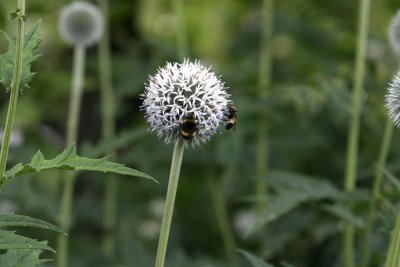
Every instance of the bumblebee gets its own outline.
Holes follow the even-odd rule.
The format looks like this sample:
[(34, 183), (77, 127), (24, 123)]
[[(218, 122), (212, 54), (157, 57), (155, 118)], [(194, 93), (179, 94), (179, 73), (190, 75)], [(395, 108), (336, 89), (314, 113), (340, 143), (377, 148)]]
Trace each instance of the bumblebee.
[(179, 133), (182, 138), (186, 140), (191, 140), (196, 136), (198, 129), (198, 121), (193, 114), (189, 114), (188, 116), (184, 117), (182, 124), (181, 124)]
[(236, 107), (233, 104), (228, 107), (227, 119), (228, 117), (228, 122), (225, 128), (228, 130), (233, 129), (233, 131), (236, 127), (237, 119), (237, 115), (238, 111)]

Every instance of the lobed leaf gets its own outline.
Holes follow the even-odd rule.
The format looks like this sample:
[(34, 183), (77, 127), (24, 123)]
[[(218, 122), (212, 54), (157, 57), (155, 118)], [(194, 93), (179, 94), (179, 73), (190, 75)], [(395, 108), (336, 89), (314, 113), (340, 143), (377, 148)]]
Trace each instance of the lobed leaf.
[(245, 256), (245, 258), (253, 265), (251, 266), (258, 267), (272, 267), (274, 266), (270, 264), (252, 254), (244, 250), (239, 249), (238, 251)]
[[(31, 29), (24, 34), (24, 39), (23, 54), (21, 70), (20, 87), (21, 92), (24, 88), (29, 88), (28, 84), (34, 75), (30, 70), (31, 65), (34, 60), (38, 57), (35, 52), (40, 42), (40, 38), (39, 37), (41, 21), (39, 19)], [(8, 91), (10, 89), (14, 74), (15, 63), (16, 53), (16, 41), (12, 40), (4, 31), (0, 31), (5, 37), (8, 43), (8, 50), (5, 54), (0, 54), (0, 81)]]
[(76, 153), (76, 148), (74, 143), (65, 149), (61, 154), (50, 160), (46, 160), (41, 152), (39, 151), (34, 155), (29, 164), (22, 164), (20, 163), (16, 165), (8, 171), (1, 177), (0, 184), (5, 184), (8, 180), (17, 176), (49, 170), (59, 169), (60, 170), (89, 171), (97, 171), (107, 173), (114, 173), (124, 175), (140, 177), (156, 181), (154, 178), (144, 173), (125, 166), (121, 164), (108, 161), (108, 157), (104, 157), (99, 159), (92, 159), (78, 156)]
[(31, 250), (32, 249), (49, 250), (53, 252), (55, 252), (55, 251), (44, 243), (33, 239), (16, 234), (15, 233), (14, 231), (8, 231), (0, 230), (0, 250), (19, 249), (27, 249)]
[(50, 260), (41, 259), (39, 258), (41, 253), (42, 253), (42, 250), (30, 249), (12, 249), (1, 255), (0, 256), (0, 266), (17, 267), (30, 267), (41, 266), (45, 263), (49, 261)]
[(10, 227), (15, 226), (28, 227), (32, 227), (39, 228), (56, 232), (64, 234), (66, 234), (62, 229), (49, 223), (45, 222), (41, 220), (37, 219), (27, 216), (15, 214), (1, 213), (0, 214), (0, 227)]

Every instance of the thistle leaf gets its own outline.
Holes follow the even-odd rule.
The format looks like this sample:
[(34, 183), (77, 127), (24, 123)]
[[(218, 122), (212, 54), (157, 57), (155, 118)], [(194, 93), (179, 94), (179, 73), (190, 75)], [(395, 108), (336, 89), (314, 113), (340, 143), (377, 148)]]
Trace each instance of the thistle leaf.
[[(32, 249), (49, 250), (55, 252), (55, 251), (44, 243), (30, 238), (15, 234), (15, 232), (13, 231), (8, 231), (0, 230), (0, 249), (2, 250), (15, 249)], [(0, 265), (1, 266), (9, 266), (7, 265)]]
[[(38, 57), (35, 52), (40, 42), (39, 34), (41, 21), (39, 19), (31, 29), (24, 34), (23, 58), (22, 60), (21, 73), (20, 86), (19, 90), (21, 91), (26, 88), (30, 88), (28, 84), (34, 75), (30, 70), (31, 65), (34, 60)], [(16, 41), (12, 40), (4, 31), (0, 31), (5, 37), (8, 42), (8, 50), (5, 54), (0, 54), (0, 82), (3, 84), (7, 91), (10, 89), (14, 74), (15, 63), (16, 53)]]
[(3, 184), (12, 178), (23, 175), (48, 170), (52, 170), (56, 169), (63, 170), (86, 171), (97, 171), (107, 173), (114, 173), (124, 175), (140, 177), (149, 179), (156, 181), (154, 178), (146, 174), (118, 163), (108, 161), (108, 157), (104, 157), (99, 159), (92, 159), (78, 156), (76, 153), (76, 148), (74, 143), (65, 149), (61, 154), (50, 160), (46, 160), (41, 152), (39, 150), (32, 158), (30, 163), (26, 164), (18, 164), (5, 173), (3, 177), (1, 177), (0, 184)]
[(37, 219), (27, 216), (15, 214), (1, 213), (0, 216), (0, 228), (3, 227), (17, 226), (26, 227), (33, 227), (53, 231), (60, 233), (65, 234), (65, 233), (62, 229), (58, 227), (38, 219)]
[(0, 266), (21, 267), (32, 267), (41, 266), (45, 263), (49, 261), (50, 260), (41, 259), (39, 258), (41, 253), (42, 253), (42, 250), (32, 249), (12, 249), (1, 255), (0, 256)]

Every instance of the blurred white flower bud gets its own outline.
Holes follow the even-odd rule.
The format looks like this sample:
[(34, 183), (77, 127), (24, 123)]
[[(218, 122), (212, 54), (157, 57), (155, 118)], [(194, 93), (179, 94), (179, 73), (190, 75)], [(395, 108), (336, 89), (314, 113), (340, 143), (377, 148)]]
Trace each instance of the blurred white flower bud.
[(76, 46), (80, 46), (87, 47), (93, 45), (98, 42), (101, 37), (103, 33), (104, 23), (103, 17), (101, 11), (94, 5), (90, 3), (82, 1), (76, 1), (66, 6), (62, 9), (61, 14), (59, 20), (59, 30), (62, 36), (68, 44)]

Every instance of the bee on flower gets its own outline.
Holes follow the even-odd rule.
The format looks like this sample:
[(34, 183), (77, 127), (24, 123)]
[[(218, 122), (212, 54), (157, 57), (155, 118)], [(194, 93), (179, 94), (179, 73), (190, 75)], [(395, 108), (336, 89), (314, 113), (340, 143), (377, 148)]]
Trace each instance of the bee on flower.
[(142, 95), (143, 101), (142, 108), (146, 113), (145, 117), (150, 125), (150, 131), (155, 132), (168, 143), (177, 139), (181, 138), (189, 143), (196, 145), (209, 141), (218, 131), (219, 127), (227, 121), (227, 115), (231, 102), (224, 83), (215, 74), (210, 67), (204, 67), (198, 60), (193, 63), (187, 59), (182, 63), (167, 63), (165, 67), (159, 68), (155, 76), (150, 76), (148, 82), (145, 87), (145, 91)]

